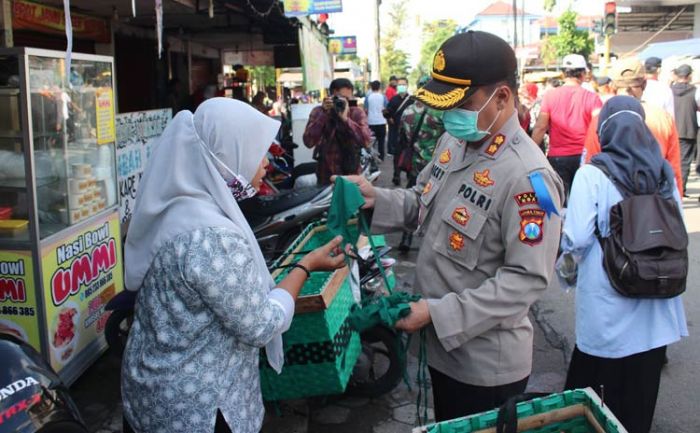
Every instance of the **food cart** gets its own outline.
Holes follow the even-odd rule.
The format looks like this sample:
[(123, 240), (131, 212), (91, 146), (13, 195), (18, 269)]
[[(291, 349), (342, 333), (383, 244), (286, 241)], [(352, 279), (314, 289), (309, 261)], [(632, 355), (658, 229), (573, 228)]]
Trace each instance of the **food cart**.
[(104, 56), (73, 54), (70, 73), (66, 74), (65, 53), (28, 48), (0, 49), (0, 197), (0, 331), (20, 337), (37, 349), (67, 383), (72, 383), (105, 349), (103, 330), (108, 314), (104, 310), (105, 303), (123, 288), (122, 256), (120, 243), (115, 147), (113, 58)]

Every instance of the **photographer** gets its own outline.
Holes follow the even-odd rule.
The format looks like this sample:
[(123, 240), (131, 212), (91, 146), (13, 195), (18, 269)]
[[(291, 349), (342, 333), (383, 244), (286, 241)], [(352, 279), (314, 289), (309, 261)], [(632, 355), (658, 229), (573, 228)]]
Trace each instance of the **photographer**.
[(356, 100), (353, 99), (353, 85), (348, 79), (336, 79), (331, 82), (330, 89), (331, 97), (324, 99), (322, 105), (313, 109), (303, 136), (304, 144), (310, 148), (314, 148), (314, 159), (318, 160), (317, 171), (318, 185), (325, 185), (330, 184), (330, 176), (335, 175), (357, 174), (361, 171), (360, 160), (360, 149), (369, 145), (371, 136), (365, 112), (357, 106)]

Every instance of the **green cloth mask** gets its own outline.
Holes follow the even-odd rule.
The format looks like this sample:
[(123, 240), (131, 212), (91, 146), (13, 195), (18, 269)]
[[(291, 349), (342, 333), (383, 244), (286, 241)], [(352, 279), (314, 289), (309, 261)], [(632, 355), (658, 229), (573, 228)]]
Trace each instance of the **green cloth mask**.
[(335, 178), (335, 183), (332, 200), (327, 219), (327, 226), (330, 232), (335, 236), (339, 235), (343, 237), (343, 243), (356, 245), (360, 231), (358, 229), (358, 234), (354, 235), (349, 232), (347, 223), (349, 219), (353, 217), (365, 203), (365, 201), (358, 186), (342, 177), (339, 176)]

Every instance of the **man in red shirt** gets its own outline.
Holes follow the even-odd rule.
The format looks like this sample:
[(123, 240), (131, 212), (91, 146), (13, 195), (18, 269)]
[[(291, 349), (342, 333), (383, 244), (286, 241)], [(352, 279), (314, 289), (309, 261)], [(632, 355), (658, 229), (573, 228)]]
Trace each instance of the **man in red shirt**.
[(548, 130), (550, 135), (548, 154), (548, 160), (563, 181), (567, 198), (576, 171), (580, 165), (586, 134), (594, 112), (602, 108), (602, 102), (598, 95), (581, 87), (586, 71), (587, 66), (583, 55), (571, 54), (564, 57), (563, 66), (566, 78), (564, 85), (546, 93), (543, 98), (541, 110), (532, 134), (532, 138), (539, 146)]
[(397, 87), (398, 81), (397, 77), (392, 75), (390, 78), (389, 85), (385, 91), (385, 95), (387, 99), (387, 101), (391, 101), (393, 97), (397, 95)]

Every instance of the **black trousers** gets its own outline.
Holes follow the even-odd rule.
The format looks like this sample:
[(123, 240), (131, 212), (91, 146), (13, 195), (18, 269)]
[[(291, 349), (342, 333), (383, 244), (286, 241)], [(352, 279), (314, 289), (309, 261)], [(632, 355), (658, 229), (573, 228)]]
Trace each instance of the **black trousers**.
[(370, 125), (369, 127), (376, 139), (378, 153), (380, 158), (384, 161), (386, 152), (385, 153), (386, 130), (386, 125)]
[[(591, 387), (599, 394), (603, 394), (604, 404), (608, 406), (629, 433), (648, 433), (651, 427), (659, 389), (661, 372), (664, 362), (666, 351), (666, 345), (656, 349), (622, 358), (616, 359), (603, 358), (585, 354), (575, 347), (569, 368), (566, 384), (566, 389)], [(600, 392), (602, 384), (604, 391)]]
[[(217, 410), (216, 420), (214, 433), (232, 433), (232, 432), (227, 423), (220, 410)], [(131, 427), (128, 423), (125, 417), (123, 417), (123, 433), (137, 433)]]
[(521, 394), (525, 391), (528, 382), (529, 376), (517, 382), (500, 386), (488, 387), (469, 385), (458, 381), (432, 368), (429, 368), (433, 390), (434, 406), (436, 421), (439, 422), (475, 414), (496, 408), (500, 406), (511, 397)]
[(681, 167), (681, 171), (683, 180), (683, 186), (684, 194), (686, 190), (686, 186), (690, 170), (691, 163), (695, 160), (697, 147), (697, 143), (696, 139), (680, 138)]
[(570, 192), (572, 183), (576, 172), (580, 166), (581, 159), (581, 155), (574, 155), (576, 156), (553, 157), (549, 157), (548, 160), (563, 182), (565, 189), (565, 201), (564, 205), (566, 205)]

